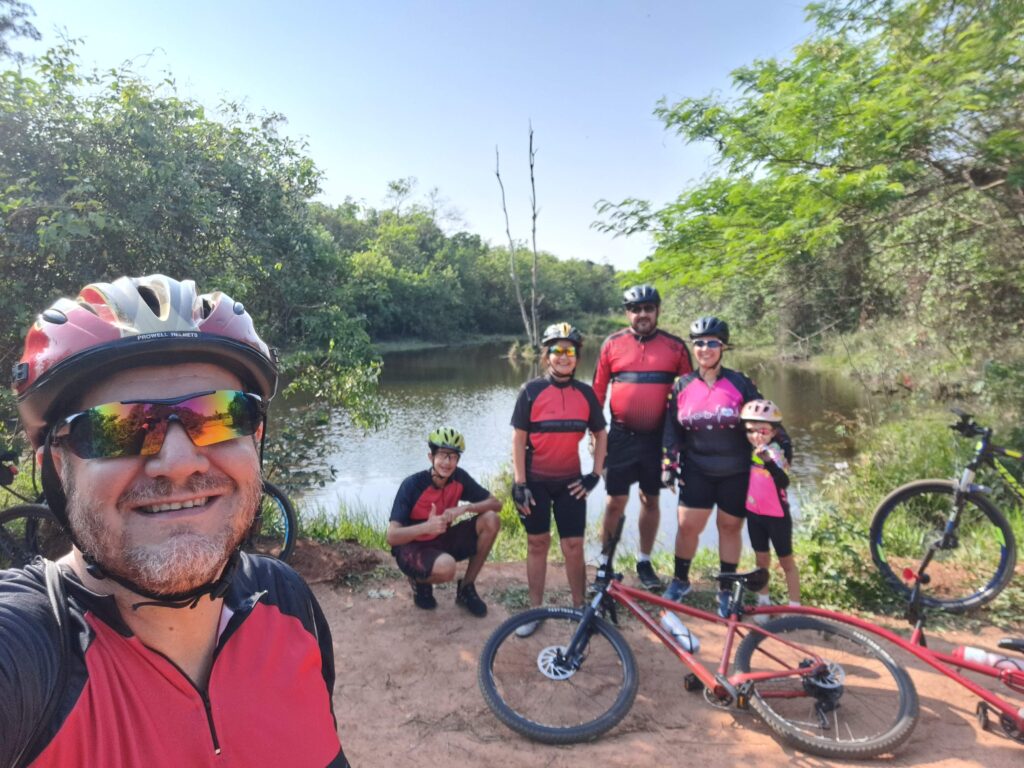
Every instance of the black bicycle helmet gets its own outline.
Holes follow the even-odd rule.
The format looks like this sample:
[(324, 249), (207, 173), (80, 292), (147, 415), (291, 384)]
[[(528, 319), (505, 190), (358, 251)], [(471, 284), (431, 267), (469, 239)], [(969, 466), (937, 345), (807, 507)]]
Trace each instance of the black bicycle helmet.
[(725, 344), (729, 343), (729, 327), (727, 323), (714, 316), (705, 316), (699, 318), (691, 324), (689, 336), (692, 339), (711, 336), (717, 338)]
[(660, 294), (655, 287), (649, 284), (643, 284), (630, 287), (626, 289), (623, 295), (623, 306), (628, 306), (636, 304), (652, 303), (660, 306), (661, 300)]
[(581, 347), (583, 342), (583, 337), (579, 330), (567, 322), (563, 322), (550, 325), (544, 332), (541, 343), (546, 346), (557, 340), (567, 340), (574, 344), (577, 349)]

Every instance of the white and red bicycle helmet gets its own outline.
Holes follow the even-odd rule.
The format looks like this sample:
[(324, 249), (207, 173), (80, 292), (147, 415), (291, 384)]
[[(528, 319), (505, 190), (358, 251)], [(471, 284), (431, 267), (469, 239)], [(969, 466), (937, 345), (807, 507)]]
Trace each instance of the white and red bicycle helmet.
[(782, 424), (782, 415), (780, 410), (772, 401), (764, 399), (755, 399), (744, 404), (741, 410), (740, 419), (743, 421), (753, 421)]
[(220, 292), (198, 294), (193, 280), (180, 281), (158, 274), (138, 278), (122, 277), (112, 282), (86, 285), (75, 299), (61, 298), (39, 315), (26, 336), (24, 352), (12, 375), (22, 424), (33, 446), (42, 445), (47, 426), (75, 406), (85, 384), (129, 368), (185, 362), (209, 362), (233, 371), (249, 390), (269, 401), (277, 391), (276, 353), (259, 337), (243, 305)]

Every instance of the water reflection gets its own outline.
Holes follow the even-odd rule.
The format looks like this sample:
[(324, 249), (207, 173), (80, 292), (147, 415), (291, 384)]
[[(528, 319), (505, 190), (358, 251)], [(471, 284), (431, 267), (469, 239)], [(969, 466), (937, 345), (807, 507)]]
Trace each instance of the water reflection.
[[(519, 386), (536, 373), (533, 366), (523, 363), (513, 364), (503, 357), (508, 345), (492, 344), (479, 346), (435, 349), (386, 355), (380, 394), (390, 415), (390, 424), (382, 431), (365, 435), (339, 418), (324, 426), (317, 439), (328, 441), (328, 460), (337, 472), (334, 481), (304, 498), (333, 512), (339, 502), (375, 514), (385, 526), (397, 487), (404, 477), (427, 466), (426, 434), (441, 425), (452, 425), (465, 435), (468, 447), (460, 465), (482, 482), (510, 465), (511, 445), (510, 417)], [(777, 401), (796, 446), (793, 472), (795, 505), (799, 509), (799, 497), (836, 463), (850, 458), (850, 448), (837, 437), (828, 414), (850, 415), (865, 402), (862, 392), (847, 378), (732, 353), (726, 363), (752, 377), (764, 395)], [(675, 532), (675, 496), (663, 491), (659, 548), (672, 549)], [(588, 383), (593, 377), (598, 345), (588, 344), (581, 355), (577, 376)], [(588, 523), (595, 526), (605, 505), (602, 485), (588, 499)], [(630, 521), (625, 531), (626, 547), (635, 547), (637, 505), (635, 488), (627, 511)], [(713, 546), (716, 536), (712, 522), (702, 538), (702, 546)], [(580, 451), (584, 469), (592, 466), (584, 443)]]

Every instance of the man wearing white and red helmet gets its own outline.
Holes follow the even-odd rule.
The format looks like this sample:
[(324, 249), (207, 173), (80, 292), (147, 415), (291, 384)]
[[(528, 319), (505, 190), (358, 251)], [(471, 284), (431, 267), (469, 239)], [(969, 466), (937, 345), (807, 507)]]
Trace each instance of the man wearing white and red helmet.
[[(0, 572), (0, 764), (196, 766), (348, 765), (338, 739), (333, 709), (334, 660), (329, 628), (309, 588), (291, 569), (274, 559), (241, 554), (239, 546), (253, 522), (262, 487), (260, 465), (266, 408), (277, 387), (276, 361), (241, 304), (218, 292), (199, 295), (193, 282), (153, 275), (85, 286), (75, 300), (61, 299), (40, 315), (29, 332), (13, 381), (21, 420), (39, 460), (46, 500), (75, 545), (59, 563), (68, 626), (57, 627), (42, 566)], [(70, 636), (70, 652), (60, 650)]]

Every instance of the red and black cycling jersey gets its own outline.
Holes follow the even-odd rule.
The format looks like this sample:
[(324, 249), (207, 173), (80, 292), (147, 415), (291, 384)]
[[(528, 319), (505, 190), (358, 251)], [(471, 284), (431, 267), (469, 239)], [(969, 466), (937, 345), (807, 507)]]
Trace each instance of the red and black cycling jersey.
[(754, 399), (761, 399), (761, 395), (752, 381), (744, 375), (723, 367), (714, 383), (711, 387), (695, 372), (680, 378), (672, 387), (664, 427), (662, 444), (666, 457), (677, 459), (707, 476), (722, 477), (748, 472), (751, 452), (740, 417), (743, 404)]
[(606, 425), (602, 408), (590, 386), (573, 379), (563, 383), (546, 376), (531, 380), (522, 386), (517, 399), (511, 421), (513, 427), (528, 433), (526, 452), (526, 468), (527, 480), (571, 480), (581, 476), (578, 445), (588, 429), (592, 432), (600, 432)]
[[(448, 481), (443, 487), (439, 488), (433, 483), (431, 470), (425, 470), (409, 476), (402, 482), (393, 504), (390, 520), (405, 526), (421, 523), (430, 517), (432, 505), (436, 515), (440, 515), (447, 509), (455, 506), (461, 501), (472, 503), (482, 501), (490, 497), (489, 491), (481, 486), (462, 467), (456, 467)], [(426, 534), (416, 538), (415, 541), (429, 541), (442, 534)]]
[[(36, 754), (26, 756), (32, 766), (82, 766), (167, 768), (281, 766), (348, 766), (339, 741), (333, 709), (334, 655), (329, 626), (307, 585), (286, 565), (268, 557), (242, 555), (224, 602), (223, 614), (208, 685), (200, 690), (169, 658), (143, 645), (122, 620), (113, 598), (91, 592), (65, 570), (72, 639), (66, 684)], [(47, 595), (41, 566), (0, 571), (0, 765), (9, 765), (28, 742), (59, 676), (60, 638)]]
[(610, 410), (613, 426), (620, 426), (632, 432), (661, 434), (667, 397), (675, 379), (692, 371), (690, 354), (681, 338), (659, 330), (648, 336), (638, 336), (629, 327), (610, 336), (603, 342), (593, 380), (593, 388), (598, 401), (604, 405), (609, 384), (611, 388)]

